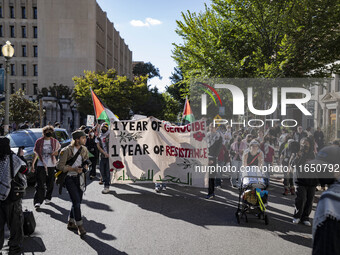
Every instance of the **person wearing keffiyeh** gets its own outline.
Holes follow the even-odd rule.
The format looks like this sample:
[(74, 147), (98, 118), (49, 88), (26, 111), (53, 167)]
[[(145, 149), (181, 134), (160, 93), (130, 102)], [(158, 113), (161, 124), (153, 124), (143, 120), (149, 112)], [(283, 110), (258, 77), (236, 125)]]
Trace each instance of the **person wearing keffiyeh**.
[(17, 156), (11, 152), (9, 139), (5, 137), (0, 137), (0, 252), (3, 247), (4, 241), (4, 232), (5, 224), (7, 223), (10, 233), (8, 244), (9, 248), (9, 254), (20, 254), (22, 248), (23, 238), (23, 225), (22, 202), (21, 196), (17, 196), (16, 194), (12, 180), (20, 173), (24, 174), (27, 170), (26, 164)]

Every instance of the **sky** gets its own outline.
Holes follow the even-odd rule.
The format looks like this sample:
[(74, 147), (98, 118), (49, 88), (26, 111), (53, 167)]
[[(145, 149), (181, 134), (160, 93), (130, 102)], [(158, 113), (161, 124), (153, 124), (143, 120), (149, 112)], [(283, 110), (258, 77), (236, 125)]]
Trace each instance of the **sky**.
[(163, 93), (166, 86), (171, 84), (170, 77), (176, 66), (176, 62), (172, 58), (173, 43), (182, 43), (181, 38), (174, 32), (177, 27), (176, 20), (183, 20), (180, 12), (187, 12), (188, 9), (191, 12), (199, 12), (205, 9), (204, 3), (210, 4), (210, 0), (174, 0), (170, 1), (164, 0), (97, 0), (98, 3), (102, 10), (106, 12), (109, 19), (113, 23), (115, 28), (120, 32), (120, 35), (133, 53), (133, 61), (138, 61), (151, 62), (155, 67), (159, 68), (162, 79), (154, 78), (149, 81), (153, 88), (155, 86)]

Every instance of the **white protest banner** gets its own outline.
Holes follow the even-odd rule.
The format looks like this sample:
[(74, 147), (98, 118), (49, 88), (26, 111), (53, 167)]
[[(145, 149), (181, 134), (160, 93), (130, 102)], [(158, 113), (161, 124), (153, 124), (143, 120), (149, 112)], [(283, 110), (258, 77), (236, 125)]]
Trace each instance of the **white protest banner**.
[(205, 121), (197, 121), (184, 126), (173, 126), (155, 118), (151, 117), (134, 121), (130, 120), (116, 122), (111, 122), (110, 129), (110, 163), (111, 169), (114, 173), (111, 182), (114, 183), (136, 183), (155, 182), (172, 183), (200, 187), (207, 187), (207, 174), (199, 171), (195, 172), (195, 166), (207, 166), (208, 162), (208, 152), (206, 140), (206, 125)]
[(94, 125), (94, 121), (95, 119), (94, 115), (87, 115), (87, 122), (86, 126), (91, 127), (95, 126)]

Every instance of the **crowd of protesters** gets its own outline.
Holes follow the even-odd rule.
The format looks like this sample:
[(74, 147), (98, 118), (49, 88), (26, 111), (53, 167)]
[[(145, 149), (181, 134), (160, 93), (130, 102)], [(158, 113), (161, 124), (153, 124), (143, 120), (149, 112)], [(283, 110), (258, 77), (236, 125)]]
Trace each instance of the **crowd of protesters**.
[[(36, 173), (36, 190), (33, 201), (34, 206), (38, 210), (43, 203), (47, 204), (51, 203), (55, 179), (55, 173), (57, 169), (65, 175), (62, 184), (68, 192), (72, 203), (67, 224), (67, 229), (77, 232), (82, 238), (86, 233), (82, 220), (81, 207), (83, 194), (86, 188), (86, 178), (85, 173), (88, 169), (90, 181), (96, 178), (96, 167), (99, 162), (100, 176), (99, 184), (104, 186), (102, 193), (108, 195), (110, 184), (109, 153), (109, 126), (105, 122), (92, 128), (82, 127), (72, 133), (72, 143), (61, 150), (59, 141), (53, 138), (54, 127), (60, 127), (59, 123), (43, 127), (42, 137), (37, 140), (34, 147), (35, 155), (31, 171)], [(269, 167), (275, 165), (281, 165), (290, 168), (303, 166), (316, 159), (323, 160), (324, 152), (323, 148), (332, 155), (333, 163), (339, 162), (339, 141), (334, 141), (331, 150), (329, 146), (325, 146), (324, 135), (319, 127), (314, 133), (308, 127), (305, 131), (300, 125), (296, 130), (290, 130), (276, 126), (267, 129), (245, 128), (236, 129), (229, 126), (215, 126), (210, 123), (207, 135), (207, 141), (209, 152), (209, 165), (229, 165), (239, 169), (243, 166)], [(326, 185), (340, 195), (338, 177), (333, 177), (321, 182), (318, 178), (308, 178), (303, 175), (293, 175), (293, 171), (284, 172), (283, 186), (284, 185), (283, 195), (295, 195), (295, 209), (292, 222), (296, 224), (301, 223), (307, 226), (312, 226), (309, 218), (317, 185), (321, 185), (321, 190), (326, 190)], [(3, 216), (0, 227), (0, 244), (3, 245), (3, 230), (5, 222), (18, 225), (8, 225), (11, 229), (9, 246), (15, 255), (22, 244), (22, 231), (19, 226), (22, 222), (22, 214), (11, 214), (9, 210), (21, 207), (21, 199), (17, 201), (11, 201), (9, 195), (11, 190), (0, 186), (0, 192), (4, 199), (0, 200), (0, 212)], [(324, 216), (323, 211), (334, 203), (340, 210), (340, 205), (335, 203), (337, 198), (333, 200), (325, 195), (321, 197), (323, 202), (318, 211), (317, 226), (313, 226), (313, 233), (316, 239), (315, 250), (326, 249), (321, 247), (325, 240), (323, 234), (327, 231), (337, 231), (339, 227), (339, 213)], [(9, 140), (1, 137), (0, 171), (5, 172), (11, 170), (8, 164), (10, 156)], [(221, 182), (227, 178), (220, 173), (216, 172), (209, 175), (209, 185), (207, 199), (213, 198), (215, 194), (215, 188), (229, 184)], [(18, 156), (15, 160), (15, 173), (24, 173), (27, 169), (25, 159), (19, 149)], [(230, 172), (230, 184), (233, 188), (239, 188), (241, 182), (239, 171)], [(154, 185), (156, 191), (165, 190), (166, 183)], [(267, 171), (266, 186), (270, 186), (270, 171)], [(327, 246), (330, 251), (336, 251), (337, 247)], [(30, 128), (26, 122), (19, 128)], [(7, 174), (6, 182), (10, 182), (12, 178)], [(327, 224), (320, 227), (323, 222)], [(336, 147), (338, 152), (333, 152)]]

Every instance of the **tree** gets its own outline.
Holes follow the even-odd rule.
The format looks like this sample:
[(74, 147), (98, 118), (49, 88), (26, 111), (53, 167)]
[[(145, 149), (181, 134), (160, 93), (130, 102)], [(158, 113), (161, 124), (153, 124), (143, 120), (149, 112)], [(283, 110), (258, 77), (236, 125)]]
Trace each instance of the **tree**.
[(145, 63), (141, 63), (141, 62), (135, 65), (133, 69), (133, 75), (138, 76), (144, 76), (148, 75), (148, 78), (151, 79), (154, 77), (159, 77), (161, 80), (162, 78), (160, 74), (159, 69), (160, 68), (157, 68), (149, 62)]
[(188, 88), (188, 83), (186, 79), (185, 81), (181, 68), (175, 66), (174, 71), (170, 77), (169, 77), (172, 83), (171, 85), (166, 87), (166, 91), (173, 99), (175, 101), (179, 104), (180, 109), (183, 109), (186, 96), (188, 96), (189, 93)]
[[(340, 65), (331, 64), (340, 59), (340, 38), (338, 17), (340, 16), (340, 6), (337, 0), (322, 1), (304, 0), (283, 0), (273, 1), (267, 0), (263, 1), (253, 0), (212, 0), (211, 8), (206, 6), (205, 11), (199, 14), (188, 12), (182, 13), (183, 21), (177, 21), (177, 34), (184, 40), (183, 44), (174, 44), (173, 57), (183, 72), (185, 79), (193, 77), (258, 77), (265, 78), (288, 77), (304, 77), (308, 76), (327, 77), (333, 72), (340, 72)], [(313, 74), (310, 70), (316, 70)]]
[(38, 98), (49, 96), (48, 95), (49, 92), (51, 96), (60, 99), (64, 98), (65, 99), (69, 99), (71, 100), (73, 96), (73, 89), (72, 89), (69, 87), (62, 84), (57, 85), (56, 83), (53, 83), (53, 86), (49, 86), (48, 88), (42, 88), (40, 93), (39, 94)]
[[(24, 92), (20, 89), (15, 93), (10, 96), (9, 108), (10, 112), (9, 113), (9, 117), (10, 121), (14, 122), (18, 125), (20, 123), (27, 121), (32, 122), (39, 121), (40, 117), (39, 112), (39, 107), (38, 103), (33, 102), (29, 100), (24, 97)], [(0, 115), (3, 116), (5, 115), (5, 102), (2, 102), (2, 106), (0, 110)]]

